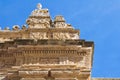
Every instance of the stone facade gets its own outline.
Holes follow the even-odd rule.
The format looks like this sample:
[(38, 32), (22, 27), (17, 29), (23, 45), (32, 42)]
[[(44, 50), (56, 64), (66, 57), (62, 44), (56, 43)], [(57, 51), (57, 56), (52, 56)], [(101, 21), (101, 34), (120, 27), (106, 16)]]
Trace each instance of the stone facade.
[(90, 80), (91, 78), (91, 71), (93, 58), (94, 44), (92, 41), (86, 41), (79, 38), (80, 35), (80, 31), (73, 28), (71, 25), (66, 23), (64, 17), (59, 15), (60, 16), (56, 16), (54, 20), (51, 20), (48, 9), (42, 9), (42, 5), (38, 3), (38, 8), (34, 10), (26, 21), (26, 22), (28, 26), (27, 28), (24, 24), (21, 30), (18, 25), (13, 26), (13, 31), (9, 30), (9, 28), (5, 28), (5, 30), (1, 30), (0, 33), (0, 75), (2, 79), (0, 80)]

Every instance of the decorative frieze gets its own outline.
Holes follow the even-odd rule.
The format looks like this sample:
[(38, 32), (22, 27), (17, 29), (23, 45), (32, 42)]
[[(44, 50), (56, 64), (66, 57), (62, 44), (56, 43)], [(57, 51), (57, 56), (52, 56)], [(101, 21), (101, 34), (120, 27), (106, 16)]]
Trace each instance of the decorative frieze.
[(33, 32), (35, 33), (30, 33), (30, 38), (37, 40), (40, 39), (48, 39), (47, 34), (44, 32), (39, 33), (41, 32)]

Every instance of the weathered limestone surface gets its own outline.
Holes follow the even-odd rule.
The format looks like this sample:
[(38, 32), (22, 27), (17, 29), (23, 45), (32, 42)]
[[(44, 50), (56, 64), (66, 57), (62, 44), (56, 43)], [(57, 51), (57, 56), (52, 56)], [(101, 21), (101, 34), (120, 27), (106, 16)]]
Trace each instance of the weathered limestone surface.
[[(51, 19), (48, 9), (42, 9), (42, 5), (38, 4), (37, 9), (34, 10), (26, 21), (27, 25), (28, 26), (23, 25), (21, 30), (18, 25), (13, 26), (13, 30), (12, 31), (7, 28), (5, 30), (1, 30), (0, 33), (0, 75), (6, 80), (90, 80), (91, 78), (91, 72), (93, 57), (94, 47), (94, 43), (91, 41), (86, 41), (79, 38), (80, 34), (80, 31), (75, 29), (69, 24), (66, 23), (64, 17), (59, 15), (60, 16), (56, 16), (54, 20)], [(1, 75), (5, 75), (4, 77)]]

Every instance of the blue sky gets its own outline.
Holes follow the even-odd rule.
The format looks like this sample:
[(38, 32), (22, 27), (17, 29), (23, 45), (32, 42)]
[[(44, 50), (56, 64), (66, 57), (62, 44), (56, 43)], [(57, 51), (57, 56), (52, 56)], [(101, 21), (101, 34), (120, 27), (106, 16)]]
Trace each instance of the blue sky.
[(68, 23), (72, 24), (76, 29), (80, 29), (81, 32), (80, 37), (82, 39), (91, 40), (89, 41), (94, 41), (95, 45), (94, 57), (92, 75), (94, 77), (120, 77), (120, 0), (0, 0), (0, 25), (4, 30), (4, 27), (9, 26), (7, 27), (12, 27), (12, 26), (17, 24), (21, 26), (23, 25), (30, 14), (32, 10), (33, 10), (36, 8), (36, 4), (38, 3), (42, 3), (43, 7), (44, 8), (48, 8), (50, 12), (52, 18), (53, 18), (57, 15), (63, 15)]

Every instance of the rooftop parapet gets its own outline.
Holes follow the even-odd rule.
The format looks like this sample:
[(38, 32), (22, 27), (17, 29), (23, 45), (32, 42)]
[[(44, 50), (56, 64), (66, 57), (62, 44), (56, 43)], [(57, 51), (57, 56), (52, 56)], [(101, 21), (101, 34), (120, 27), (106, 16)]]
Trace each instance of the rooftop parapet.
[[(49, 13), (48, 9), (42, 9), (42, 5), (40, 3), (37, 5), (37, 9), (33, 10), (31, 14), (26, 21), (27, 25), (23, 25), (20, 29), (20, 26), (18, 25), (14, 25), (12, 29), (7, 28), (4, 30), (0, 30), (0, 40), (3, 41), (8, 41), (10, 38), (10, 40), (19, 39), (33, 39), (37, 40), (46, 39), (54, 39), (61, 40), (72, 39), (72, 40), (76, 39), (80, 39), (79, 34), (80, 36), (80, 32), (79, 30), (75, 30), (70, 24), (67, 24), (63, 16), (59, 15), (54, 18), (54, 20), (52, 20), (49, 14)], [(28, 26), (28, 28), (26, 27)]]

